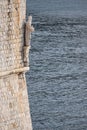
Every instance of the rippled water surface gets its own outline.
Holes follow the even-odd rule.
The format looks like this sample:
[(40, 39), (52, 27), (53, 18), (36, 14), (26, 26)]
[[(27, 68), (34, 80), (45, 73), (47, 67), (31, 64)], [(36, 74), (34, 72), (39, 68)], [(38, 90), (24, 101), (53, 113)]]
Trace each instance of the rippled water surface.
[(27, 78), (29, 96), (31, 112), (33, 126), (33, 130), (87, 130), (87, 0), (27, 0), (27, 15), (32, 14), (33, 18), (33, 24), (36, 31), (32, 35), (31, 47), (30, 56), (30, 71), (26, 74)]

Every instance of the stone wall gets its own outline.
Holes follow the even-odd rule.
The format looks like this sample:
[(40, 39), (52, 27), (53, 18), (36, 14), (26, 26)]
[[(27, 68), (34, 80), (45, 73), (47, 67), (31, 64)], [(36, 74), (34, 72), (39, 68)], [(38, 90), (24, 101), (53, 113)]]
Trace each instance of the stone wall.
[(20, 52), (22, 52), (23, 40), (23, 25), (25, 18), (25, 0), (21, 0), (21, 3), (20, 0), (3, 0), (3, 1), (1, 0), (0, 3), (0, 71), (5, 71), (18, 68), (23, 67), (22, 53)]
[(24, 65), (23, 56), (24, 36), (24, 25), (26, 13), (26, 0), (0, 0), (0, 130), (31, 130), (32, 128), (30, 114), (29, 107), (27, 90), (26, 83), (25, 75), (25, 71), (29, 70), (29, 67), (25, 67)]

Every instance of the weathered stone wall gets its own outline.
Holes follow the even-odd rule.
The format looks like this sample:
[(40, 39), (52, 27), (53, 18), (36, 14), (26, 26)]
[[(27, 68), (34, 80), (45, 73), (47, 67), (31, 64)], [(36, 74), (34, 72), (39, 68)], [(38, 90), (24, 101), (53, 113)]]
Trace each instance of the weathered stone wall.
[(22, 52), (23, 38), (23, 25), (25, 18), (25, 0), (21, 0), (21, 3), (20, 0), (0, 0), (0, 71), (5, 71), (21, 67), (23, 67), (22, 53), (19, 52)]
[(25, 75), (24, 71), (28, 70), (30, 68), (24, 66), (23, 57), (24, 36), (24, 24), (26, 13), (26, 0), (0, 0), (0, 130), (31, 130), (32, 128), (29, 108), (27, 91)]
[(29, 110), (28, 101), (26, 85), (26, 81), (23, 75), (22, 74), (16, 75), (18, 74), (13, 74), (15, 75), (10, 75), (6, 77), (2, 78), (0, 78), (0, 130), (31, 130), (31, 122), (29, 114)]

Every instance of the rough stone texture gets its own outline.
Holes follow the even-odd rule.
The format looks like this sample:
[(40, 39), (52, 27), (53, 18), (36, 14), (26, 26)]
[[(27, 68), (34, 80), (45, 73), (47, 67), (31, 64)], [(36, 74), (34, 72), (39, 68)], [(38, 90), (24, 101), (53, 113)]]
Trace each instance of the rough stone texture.
[(25, 75), (24, 71), (28, 70), (30, 68), (24, 66), (23, 54), (24, 38), (24, 24), (26, 13), (26, 0), (0, 0), (0, 130), (32, 130), (31, 120), (30, 115), (29, 107), (27, 90), (26, 83)]

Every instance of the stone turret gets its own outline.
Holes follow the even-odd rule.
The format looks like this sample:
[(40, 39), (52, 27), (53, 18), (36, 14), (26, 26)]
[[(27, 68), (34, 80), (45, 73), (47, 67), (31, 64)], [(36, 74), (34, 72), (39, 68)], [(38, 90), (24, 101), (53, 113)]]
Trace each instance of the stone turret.
[[(25, 25), (26, 13), (26, 0), (0, 0), (0, 130), (32, 130), (31, 120), (29, 107), (27, 89), (25, 76), (25, 72), (29, 70), (29, 66), (24, 63), (27, 63), (30, 45), (26, 46), (24, 38), (25, 36), (25, 30), (27, 29), (24, 29)], [(26, 52), (24, 48), (27, 48), (27, 52)], [(25, 56), (25, 60), (24, 58)]]

